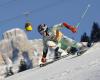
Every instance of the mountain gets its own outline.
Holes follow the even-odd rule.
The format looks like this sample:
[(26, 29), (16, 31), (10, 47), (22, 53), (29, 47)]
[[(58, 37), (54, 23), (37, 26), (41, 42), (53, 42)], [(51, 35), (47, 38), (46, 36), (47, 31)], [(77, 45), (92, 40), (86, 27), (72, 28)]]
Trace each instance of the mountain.
[(26, 34), (24, 30), (23, 32), (23, 30), (18, 28), (14, 28), (14, 29), (9, 30), (3, 33), (3, 38), (0, 42), (0, 76), (5, 76), (5, 73), (7, 73), (7, 69), (10, 69), (10, 67), (14, 67), (13, 68), (14, 73), (18, 72), (19, 67), (21, 59), (24, 59), (27, 64), (28, 68), (31, 68), (37, 65), (38, 65), (39, 57), (40, 55), (41, 57), (43, 45), (42, 43), (42, 39), (38, 39), (30, 40), (28, 39)]

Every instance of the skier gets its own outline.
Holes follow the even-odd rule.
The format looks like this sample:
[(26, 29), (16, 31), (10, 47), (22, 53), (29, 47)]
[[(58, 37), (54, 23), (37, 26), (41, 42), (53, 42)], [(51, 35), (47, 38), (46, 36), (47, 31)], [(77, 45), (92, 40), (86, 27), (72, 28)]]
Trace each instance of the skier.
[(13, 69), (13, 65), (12, 61), (7, 55), (3, 54), (2, 55), (2, 56), (4, 60), (6, 65), (5, 69), (6, 69), (5, 77), (6, 77), (10, 76), (14, 74)]
[(12, 67), (8, 67), (10, 68), (6, 67), (6, 71), (7, 71), (5, 78), (6, 77), (13, 75), (14, 73), (12, 69)]
[(75, 26), (71, 26), (64, 22), (65, 23), (61, 23), (53, 26), (54, 27), (48, 28), (49, 27), (45, 24), (40, 24), (38, 27), (38, 31), (43, 37), (43, 47), (44, 45), (43, 51), (43, 55), (41, 61), (43, 63), (47, 62), (46, 61), (46, 58), (48, 50), (48, 47), (50, 47), (54, 49), (55, 51), (55, 58), (59, 58), (59, 54), (58, 54), (60, 50), (64, 50), (68, 48), (70, 46), (74, 46), (78, 47), (82, 46), (75, 41), (71, 39), (66, 36), (63, 35), (59, 30), (65, 27), (66, 28), (70, 30), (74, 33), (78, 32), (77, 31), (77, 28), (73, 27)]
[(19, 71), (17, 72), (21, 72), (27, 70), (27, 65), (24, 59), (21, 59), (20, 62)]

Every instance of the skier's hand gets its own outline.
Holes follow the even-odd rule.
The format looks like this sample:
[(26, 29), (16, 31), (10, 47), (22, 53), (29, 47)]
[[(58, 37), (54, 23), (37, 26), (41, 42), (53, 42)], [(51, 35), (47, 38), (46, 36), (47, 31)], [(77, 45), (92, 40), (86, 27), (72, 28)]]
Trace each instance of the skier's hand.
[(75, 28), (74, 25), (71, 29), (72, 32), (75, 33), (77, 32), (77, 28)]

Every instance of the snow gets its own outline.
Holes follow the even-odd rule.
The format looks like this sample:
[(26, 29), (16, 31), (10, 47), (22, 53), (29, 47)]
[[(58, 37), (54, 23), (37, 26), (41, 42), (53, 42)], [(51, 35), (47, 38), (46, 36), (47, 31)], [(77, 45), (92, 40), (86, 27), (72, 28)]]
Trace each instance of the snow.
[(7, 78), (4, 80), (100, 80), (100, 42), (96, 44), (92, 47), (86, 52), (82, 55), (78, 57), (72, 56), (65, 58), (55, 62), (44, 67), (40, 68), (39, 67), (28, 70), (14, 75)]

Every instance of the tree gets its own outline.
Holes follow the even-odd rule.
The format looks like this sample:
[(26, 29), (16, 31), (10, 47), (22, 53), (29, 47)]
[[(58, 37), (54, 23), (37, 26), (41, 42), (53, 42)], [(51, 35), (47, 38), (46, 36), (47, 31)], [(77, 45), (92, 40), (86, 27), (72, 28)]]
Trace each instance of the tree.
[(100, 29), (98, 23), (94, 22), (92, 28), (90, 37), (92, 42), (96, 42), (100, 41)]
[(88, 37), (86, 32), (83, 32), (85, 33), (81, 36), (81, 40), (79, 41), (84, 42), (89, 42), (89, 35)]

